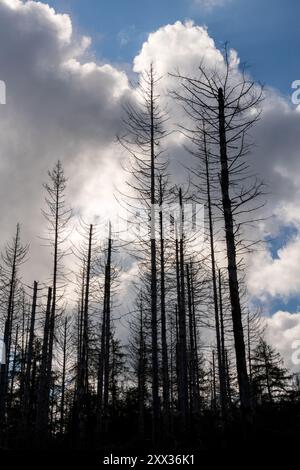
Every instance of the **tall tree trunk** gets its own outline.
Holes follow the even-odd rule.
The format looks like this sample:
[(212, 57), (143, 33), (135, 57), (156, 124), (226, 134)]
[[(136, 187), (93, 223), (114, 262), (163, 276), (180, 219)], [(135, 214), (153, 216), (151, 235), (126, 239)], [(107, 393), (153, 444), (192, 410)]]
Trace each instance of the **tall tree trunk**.
[(67, 343), (67, 332), (68, 320), (69, 319), (65, 318), (64, 326), (63, 347), (63, 354), (62, 375), (62, 389), (61, 396), (60, 417), (60, 432), (62, 435), (64, 431), (65, 413), (65, 393), (66, 365)]
[(185, 295), (185, 274), (184, 251), (184, 217), (182, 199), (182, 193), (180, 188), (179, 193), (180, 221), (179, 240), (179, 264), (180, 286), (180, 301), (178, 311), (179, 341), (179, 407), (183, 428), (185, 428), (187, 424), (188, 412), (188, 388), (187, 365), (187, 356), (186, 333), (186, 318)]
[(138, 367), (138, 392), (139, 414), (139, 434), (143, 439), (145, 432), (145, 402), (146, 380), (145, 362), (146, 356), (146, 346), (144, 336), (143, 313), (142, 295), (141, 294), (140, 311), (140, 331), (139, 344)]
[[(99, 357), (98, 372), (97, 395), (97, 430), (98, 436), (102, 432), (103, 414), (103, 395), (104, 373), (105, 349), (106, 320), (106, 297), (107, 293), (105, 288), (104, 293), (103, 309), (101, 331), (101, 343)], [(105, 286), (106, 288), (106, 278), (105, 280)]]
[(38, 387), (37, 405), (36, 424), (36, 438), (38, 447), (44, 447), (47, 438), (48, 424), (49, 401), (50, 383), (48, 383), (48, 376), (47, 372), (48, 356), (49, 333), (51, 309), (52, 289), (50, 286), (48, 290), (46, 311), (44, 327), (42, 350), (42, 354)]
[(222, 415), (223, 419), (226, 419), (227, 404), (226, 393), (226, 381), (224, 365), (222, 358), (222, 353), (220, 327), (218, 301), (217, 279), (214, 243), (214, 232), (212, 210), (209, 167), (208, 152), (206, 140), (206, 135), (204, 130), (204, 145), (205, 161), (207, 193), (207, 200), (209, 223), (210, 250), (211, 256), (211, 266), (213, 289), (214, 308), (217, 351), (218, 371), (220, 390), (220, 396)]
[[(57, 184), (56, 189), (55, 211), (54, 232), (54, 247), (53, 270), (52, 298), (52, 304), (50, 320), (49, 327), (49, 346), (47, 358), (47, 369), (49, 388), (50, 386), (52, 370), (53, 351), (55, 330), (56, 314), (57, 283), (58, 261), (58, 241), (59, 219), (59, 198), (60, 194), (59, 191), (59, 187)], [(50, 387), (49, 390), (50, 393)]]
[(16, 372), (16, 367), (18, 350), (19, 332), (19, 324), (17, 324), (16, 328), (15, 345), (13, 357), (13, 361), (11, 373), (11, 379), (9, 397), (9, 404), (8, 409), (11, 409), (13, 400), (14, 388), (14, 383)]
[(89, 401), (89, 308), (91, 265), (92, 249), (93, 231), (93, 227), (92, 223), (89, 227), (88, 246), (85, 274), (83, 312), (82, 335), (82, 340), (81, 355), (78, 370), (77, 382), (74, 417), (76, 422), (75, 424), (76, 428), (76, 436), (79, 438), (77, 444), (83, 449), (87, 443), (87, 435), (90, 410)]
[(83, 326), (82, 349), (82, 355), (81, 362), (82, 364), (80, 381), (82, 397), (86, 403), (88, 392), (89, 384), (88, 384), (89, 348), (89, 302), (90, 286), (91, 264), (92, 241), (93, 233), (93, 225), (90, 225), (88, 247), (86, 273), (85, 290), (84, 304), (83, 315)]
[(34, 282), (31, 314), (30, 321), (30, 327), (28, 345), (26, 360), (26, 367), (23, 385), (21, 388), (22, 397), (21, 395), (21, 414), (20, 429), (20, 433), (19, 437), (21, 442), (24, 442), (28, 437), (27, 432), (26, 432), (29, 424), (31, 403), (30, 404), (31, 390), (31, 382), (32, 366), (34, 355), (35, 322), (36, 316), (37, 298), (38, 284), (35, 280)]
[(232, 403), (231, 389), (230, 378), (230, 371), (229, 367), (228, 354), (226, 349), (225, 351), (225, 355), (226, 373), (227, 391), (229, 404), (231, 407)]
[(225, 350), (225, 337), (224, 318), (223, 305), (222, 286), (222, 282), (221, 271), (219, 268), (218, 272), (219, 292), (219, 297), (220, 317), (220, 322), (221, 342), (221, 353), (223, 366), (226, 370)]
[(161, 306), (161, 335), (162, 357), (162, 371), (163, 393), (163, 413), (165, 430), (167, 433), (169, 429), (170, 407), (170, 386), (169, 379), (168, 352), (166, 328), (166, 310), (165, 287), (165, 248), (164, 244), (163, 221), (163, 202), (162, 179), (161, 175), (159, 180), (160, 198), (159, 224), (160, 238), (160, 283), (161, 293), (160, 291), (161, 299), (160, 298)]
[(221, 172), (220, 179), (222, 195), (223, 214), (224, 216), (226, 241), (227, 251), (228, 265), (229, 287), (231, 304), (233, 328), (236, 357), (237, 371), (241, 406), (247, 417), (251, 420), (251, 413), (252, 407), (248, 375), (247, 370), (245, 348), (242, 320), (242, 314), (240, 300), (236, 254), (236, 249), (231, 199), (229, 190), (230, 184), (229, 177), (225, 121), (223, 88), (219, 88), (218, 93), (219, 119), (219, 132), (220, 154)]
[(110, 309), (111, 311), (111, 263), (112, 247), (111, 230), (111, 226), (109, 222), (109, 231), (108, 244), (107, 257), (105, 277), (105, 291), (106, 289), (105, 298), (106, 305), (105, 310), (105, 335), (104, 374), (104, 384), (103, 405), (103, 409), (105, 421), (105, 425), (107, 425), (108, 411), (109, 385), (110, 361), (110, 350), (111, 328)]
[(200, 405), (200, 392), (199, 373), (199, 369), (198, 346), (198, 341), (197, 326), (196, 313), (195, 304), (194, 281), (193, 264), (191, 260), (190, 265), (190, 284), (191, 292), (192, 314), (193, 331), (194, 341), (194, 353), (195, 369), (197, 397), (197, 402), (196, 404), (198, 412)]
[(111, 225), (109, 222), (109, 232), (107, 254), (107, 258), (105, 266), (104, 294), (103, 305), (103, 310), (101, 330), (101, 342), (98, 367), (97, 401), (97, 426), (98, 434), (102, 431), (107, 422), (109, 389), (109, 366), (110, 344), (111, 331), (110, 322), (111, 291), (111, 258), (112, 248), (111, 229)]
[(26, 358), (26, 308), (27, 306), (25, 302), (25, 294), (23, 291), (22, 304), (22, 328), (21, 349), (21, 367), (20, 376), (23, 377), (25, 368)]
[(249, 373), (250, 387), (252, 384), (252, 367), (251, 348), (251, 342), (250, 323), (250, 315), (248, 311), (247, 318), (247, 334), (248, 352), (248, 365)]
[(213, 349), (212, 354), (212, 408), (215, 413), (216, 411), (216, 380), (215, 361), (215, 352)]
[(157, 322), (157, 276), (156, 241), (155, 218), (156, 214), (155, 207), (156, 202), (155, 191), (155, 136), (154, 113), (154, 86), (153, 67), (151, 64), (150, 75), (150, 121), (150, 143), (151, 175), (150, 192), (151, 214), (150, 222), (151, 250), (151, 325), (152, 347), (152, 411), (153, 415), (152, 430), (153, 443), (156, 444), (158, 439), (160, 410), (159, 395), (158, 362), (158, 345)]
[(188, 300), (189, 338), (189, 344), (190, 348), (189, 355), (189, 360), (190, 382), (190, 407), (191, 415), (198, 410), (198, 397), (197, 390), (196, 367), (196, 363), (195, 358), (196, 354), (195, 349), (195, 343), (193, 318), (192, 303), (191, 280), (190, 270), (188, 264), (186, 264), (186, 270), (187, 288)]
[(13, 314), (14, 298), (16, 277), (17, 263), (18, 250), (20, 238), (20, 228), (18, 223), (14, 244), (14, 248), (12, 264), (11, 269), (11, 273), (9, 285), (9, 293), (7, 313), (4, 330), (4, 336), (3, 340), (5, 349), (5, 363), (0, 365), (0, 427), (2, 426), (5, 420), (6, 405), (8, 386), (8, 379), (10, 359), (10, 350), (11, 338)]
[(78, 334), (77, 357), (77, 373), (76, 394), (79, 386), (79, 381), (81, 377), (82, 361), (82, 356), (83, 334), (83, 326), (84, 310), (85, 288), (86, 274), (85, 263), (85, 259), (83, 262), (82, 278), (81, 285), (81, 297), (80, 302), (78, 308)]

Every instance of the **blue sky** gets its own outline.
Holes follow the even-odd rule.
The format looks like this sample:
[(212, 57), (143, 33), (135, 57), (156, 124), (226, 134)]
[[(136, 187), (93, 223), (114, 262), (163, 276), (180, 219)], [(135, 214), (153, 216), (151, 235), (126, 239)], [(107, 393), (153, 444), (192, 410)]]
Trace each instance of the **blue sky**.
[(210, 34), (219, 45), (227, 41), (237, 50), (242, 61), (249, 64), (253, 77), (280, 90), (283, 94), (290, 94), (290, 86), (292, 81), (300, 78), (299, 52), (300, 46), (299, 24), (300, 12), (300, 2), (296, 0), (224, 0), (225, 5), (216, 7), (210, 11), (194, 4), (194, 0), (112, 0), (108, 1), (94, 0), (49, 0), (48, 3), (58, 11), (70, 13), (77, 30), (93, 37), (93, 48), (99, 58), (121, 63), (131, 62), (149, 33), (168, 23), (172, 23), (178, 20), (194, 19), (195, 23), (207, 26)]

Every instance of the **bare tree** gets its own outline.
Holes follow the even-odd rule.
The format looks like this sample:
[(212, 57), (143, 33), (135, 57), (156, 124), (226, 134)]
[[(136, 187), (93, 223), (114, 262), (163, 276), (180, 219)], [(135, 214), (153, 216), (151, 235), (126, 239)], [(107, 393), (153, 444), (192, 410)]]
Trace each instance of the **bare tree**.
[(63, 167), (59, 159), (52, 170), (48, 172), (49, 182), (44, 184), (46, 195), (45, 199), (46, 207), (42, 212), (48, 224), (48, 233), (46, 241), (53, 251), (52, 254), (53, 258), (52, 281), (51, 309), (49, 321), (49, 329), (47, 351), (47, 362), (45, 392), (43, 406), (48, 409), (49, 405), (49, 399), (51, 380), (56, 318), (57, 314), (58, 290), (63, 288), (63, 258), (67, 254), (64, 246), (67, 236), (68, 238), (67, 227), (72, 214), (66, 203), (66, 188), (67, 180), (65, 176)]
[[(251, 398), (247, 368), (238, 275), (237, 242), (237, 232), (241, 227), (242, 222), (246, 223), (253, 222), (252, 213), (263, 204), (255, 203), (256, 198), (262, 194), (262, 185), (251, 175), (246, 157), (249, 152), (248, 132), (259, 118), (258, 108), (262, 93), (261, 88), (248, 78), (245, 72), (237, 73), (235, 64), (225, 50), (223, 69), (208, 70), (201, 63), (197, 77), (189, 77), (178, 74), (177, 76), (181, 82), (183, 92), (174, 92), (175, 97), (181, 101), (192, 123), (190, 128), (186, 130), (193, 142), (200, 146), (203, 141), (204, 131), (210, 147), (210, 157), (219, 160), (220, 201), (219, 206), (224, 222), (230, 296), (238, 378), (241, 404), (243, 410), (249, 415), (251, 408)], [(205, 122), (205, 130), (202, 129)]]
[(62, 263), (64, 257), (66, 253), (64, 246), (67, 236), (67, 226), (70, 220), (72, 214), (66, 203), (65, 194), (67, 180), (64, 173), (63, 167), (60, 161), (58, 160), (52, 171), (48, 171), (49, 182), (44, 184), (46, 195), (45, 199), (46, 207), (42, 212), (48, 224), (48, 231), (47, 242), (53, 250), (52, 291), (50, 320), (49, 325), (49, 331), (47, 359), (48, 392), (50, 390), (50, 386), (52, 367), (53, 351), (58, 295), (58, 288), (62, 286), (62, 272), (63, 268)]
[(4, 334), (5, 354), (5, 364), (1, 363), (0, 382), (0, 423), (3, 425), (5, 418), (6, 403), (8, 388), (10, 363), (11, 359), (11, 349), (14, 313), (20, 280), (19, 276), (21, 267), (25, 261), (28, 251), (28, 245), (23, 245), (21, 241), (20, 230), (20, 225), (17, 223), (16, 233), (11, 243), (7, 244), (4, 253), (2, 254), (3, 268), (2, 274), (4, 283), (2, 295), (4, 296), (5, 314)]
[(150, 247), (151, 317), (152, 357), (152, 399), (153, 421), (153, 441), (157, 441), (159, 430), (160, 404), (159, 395), (159, 371), (158, 348), (158, 297), (157, 266), (158, 262), (157, 255), (156, 230), (156, 206), (159, 200), (156, 182), (158, 174), (163, 173), (166, 163), (160, 158), (162, 153), (161, 142), (166, 134), (164, 127), (167, 117), (165, 113), (161, 111), (159, 104), (159, 96), (156, 91), (156, 85), (161, 78), (157, 78), (153, 65), (151, 64), (149, 71), (144, 73), (136, 90), (138, 94), (137, 106), (129, 103), (125, 106), (126, 118), (125, 123), (126, 133), (118, 140), (129, 153), (130, 159), (127, 168), (131, 178), (128, 184), (139, 200), (139, 210), (143, 207), (149, 211), (148, 216), (149, 237), (147, 241)]

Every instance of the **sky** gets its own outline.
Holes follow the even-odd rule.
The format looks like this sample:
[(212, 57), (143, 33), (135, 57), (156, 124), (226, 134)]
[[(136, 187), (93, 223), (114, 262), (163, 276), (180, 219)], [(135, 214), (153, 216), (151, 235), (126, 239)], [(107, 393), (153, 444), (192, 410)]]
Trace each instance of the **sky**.
[[(256, 144), (251, 156), (252, 167), (267, 182), (269, 193), (265, 221), (257, 225), (257, 234), (267, 242), (247, 262), (247, 288), (253, 304), (261, 305), (268, 322), (268, 334), (271, 342), (277, 346), (291, 367), (292, 343), (300, 338), (300, 138), (300, 108), (291, 102), (291, 83), (300, 78), (298, 23), (300, 7), (297, 1), (191, 0), (156, 1), (140, 0), (102, 2), (94, 0), (65, 0), (44, 2), (13, 0), (0, 0), (0, 80), (6, 81), (7, 103), (0, 106), (0, 212), (2, 216), (0, 242), (2, 246), (12, 235), (17, 221), (21, 222), (23, 237), (31, 246), (29, 263), (30, 283), (36, 278), (45, 280), (50, 251), (40, 245), (45, 226), (41, 213), (42, 184), (47, 178), (47, 171), (58, 159), (62, 160), (69, 180), (68, 194), (75, 212), (90, 220), (98, 216), (100, 208), (111, 214), (115, 203), (114, 188), (124, 189), (124, 175), (120, 169), (122, 155), (115, 138), (122, 130), (122, 109), (124, 101), (136, 99), (129, 82), (133, 74), (139, 75), (153, 61), (164, 79), (161, 91), (162, 100), (170, 104), (165, 90), (175, 85), (168, 73), (180, 65), (185, 72), (194, 74), (201, 59), (209, 66), (220, 60), (220, 50), (226, 40), (239, 60), (248, 64), (251, 75), (266, 85), (261, 120), (252, 133)], [(176, 173), (181, 175), (182, 141), (174, 133), (168, 142)], [(171, 106), (173, 125), (182, 120), (182, 111), (174, 102)], [(123, 273), (122, 284), (126, 286), (135, 268)], [(237, 74), (240, 65), (236, 59)]]
[(290, 94), (291, 82), (299, 77), (299, 64), (298, 57), (300, 44), (299, 27), (300, 3), (296, 0), (198, 0), (113, 0), (106, 2), (95, 0), (52, 0), (47, 3), (59, 11), (69, 13), (79, 30), (93, 38), (93, 48), (98, 58), (118, 63), (131, 62), (150, 32), (157, 30), (160, 26), (180, 20), (193, 19), (197, 24), (206, 25), (210, 34), (218, 46), (227, 42), (238, 51), (242, 62), (248, 64), (255, 79), (274, 87), (286, 94)]

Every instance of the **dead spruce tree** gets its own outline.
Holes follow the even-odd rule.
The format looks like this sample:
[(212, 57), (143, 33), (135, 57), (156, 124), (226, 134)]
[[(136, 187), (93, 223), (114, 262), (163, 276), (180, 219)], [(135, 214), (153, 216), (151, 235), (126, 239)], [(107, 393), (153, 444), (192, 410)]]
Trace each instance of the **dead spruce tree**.
[[(221, 306), (220, 299), (218, 295), (218, 281), (216, 261), (216, 240), (214, 214), (214, 195), (216, 183), (211, 176), (213, 172), (211, 165), (211, 161), (207, 141), (207, 137), (205, 129), (205, 123), (203, 123), (202, 134), (202, 142), (197, 142), (198, 146), (195, 148), (188, 148), (189, 153), (196, 157), (198, 165), (191, 170), (193, 174), (196, 178), (193, 184), (196, 191), (195, 198), (205, 206), (207, 215), (208, 239), (211, 269), (212, 291), (214, 314), (216, 337), (217, 367), (219, 383), (221, 411), (222, 411), (222, 418), (226, 421), (227, 409), (226, 376), (226, 370), (223, 351), (222, 350), (222, 329)], [(193, 144), (196, 138), (193, 135)], [(214, 167), (215, 170), (215, 163), (213, 163)]]
[(110, 375), (110, 356), (111, 334), (111, 325), (112, 277), (112, 229), (110, 221), (109, 223), (108, 234), (105, 263), (104, 284), (103, 306), (102, 313), (100, 344), (100, 349), (98, 365), (97, 390), (97, 419), (98, 431), (100, 432), (106, 427), (108, 416), (109, 381)]
[(3, 317), (5, 318), (4, 327), (4, 335), (3, 339), (5, 347), (5, 363), (1, 363), (0, 382), (0, 422), (3, 427), (5, 420), (7, 399), (7, 395), (9, 387), (11, 356), (12, 337), (17, 303), (18, 293), (20, 285), (20, 269), (26, 259), (28, 251), (28, 245), (23, 245), (21, 241), (20, 226), (21, 225), (17, 224), (16, 233), (11, 242), (7, 244), (2, 255), (2, 279), (3, 287), (1, 295), (2, 299), (2, 308), (4, 308)]
[(39, 447), (43, 447), (46, 443), (48, 427), (48, 406), (45, 406), (45, 401), (47, 398), (49, 392), (48, 387), (47, 366), (48, 362), (48, 348), (49, 338), (50, 320), (51, 310), (52, 288), (49, 286), (47, 293), (47, 299), (44, 322), (43, 329), (42, 349), (39, 379), (38, 383), (37, 398), (36, 428), (36, 439)]
[[(158, 348), (158, 290), (157, 269), (158, 261), (157, 250), (156, 207), (159, 201), (159, 196), (156, 181), (159, 174), (163, 173), (166, 165), (162, 158), (161, 142), (166, 135), (164, 125), (168, 116), (161, 110), (159, 105), (160, 97), (156, 91), (157, 84), (160, 79), (156, 74), (152, 64), (149, 70), (143, 74), (139, 83), (135, 90), (136, 98), (136, 103), (131, 102), (125, 105), (125, 112), (126, 116), (124, 122), (125, 134), (118, 140), (129, 154), (129, 161), (126, 169), (130, 175), (128, 184), (134, 194), (131, 195), (131, 208), (137, 212), (146, 211), (147, 214), (143, 223), (147, 223), (148, 231), (146, 240), (139, 240), (148, 253), (150, 248), (150, 256), (149, 263), (150, 267), (151, 299), (152, 375), (152, 400), (153, 422), (153, 439), (156, 443), (159, 430), (160, 405), (159, 394), (159, 371)], [(138, 201), (138, 207), (133, 208), (134, 198)]]
[[(52, 364), (56, 322), (58, 297), (58, 291), (63, 288), (63, 259), (66, 254), (65, 246), (65, 242), (68, 235), (67, 230), (67, 226), (72, 214), (66, 203), (66, 186), (67, 180), (64, 173), (62, 164), (59, 160), (51, 171), (48, 172), (49, 181), (43, 185), (46, 191), (45, 203), (46, 201), (46, 209), (42, 211), (48, 225), (48, 233), (46, 239), (47, 245), (51, 247), (53, 257), (51, 305), (47, 338), (47, 355), (46, 353), (47, 363), (46, 370), (42, 369), (46, 376), (45, 384), (42, 388), (40, 393), (43, 393), (43, 397), (40, 397), (40, 406), (37, 414), (39, 415), (38, 420), (44, 429), (47, 422), (41, 423), (41, 416), (43, 416), (45, 422), (48, 411), (50, 387), (51, 383)], [(46, 408), (46, 412), (40, 408)]]
[(80, 330), (80, 342), (77, 369), (73, 411), (77, 437), (81, 446), (85, 447), (87, 438), (90, 410), (89, 380), (90, 362), (90, 355), (91, 347), (90, 343), (91, 323), (91, 297), (93, 292), (92, 276), (95, 259), (95, 247), (96, 243), (95, 236), (95, 228), (93, 224), (87, 225), (82, 222), (81, 225), (83, 241), (79, 247), (77, 247), (76, 255), (83, 269), (81, 267), (80, 280), (82, 282), (81, 293)]
[[(99, 239), (99, 226), (92, 224), (88, 225), (81, 221), (79, 230), (82, 240), (74, 248), (74, 253), (79, 263), (76, 292), (79, 298), (78, 305), (76, 330), (76, 340), (77, 360), (75, 376), (75, 385), (74, 400), (72, 408), (73, 420), (74, 443), (83, 448), (88, 445), (91, 435), (97, 438), (98, 447), (99, 436), (107, 420), (108, 412), (110, 369), (110, 353), (112, 324), (111, 309), (117, 271), (112, 263), (112, 232), (109, 224), (108, 246), (102, 250)], [(94, 419), (96, 423), (95, 430), (93, 425)], [(104, 255), (104, 264), (102, 261)]]
[(170, 321), (174, 311), (172, 303), (172, 285), (175, 277), (171, 274), (172, 268), (172, 262), (174, 250), (174, 244), (171, 238), (171, 217), (170, 210), (174, 201), (174, 196), (170, 182), (170, 178), (168, 174), (158, 174), (159, 209), (158, 220), (159, 243), (158, 247), (159, 261), (159, 267), (158, 274), (159, 282), (160, 324), (161, 363), (162, 385), (162, 403), (164, 436), (167, 440), (170, 432), (171, 423), (170, 368), (169, 358), (170, 352), (169, 346), (170, 336)]
[(249, 131), (259, 118), (259, 112), (258, 108), (262, 93), (261, 88), (249, 79), (244, 70), (239, 71), (233, 54), (228, 54), (226, 49), (222, 62), (213, 69), (207, 69), (203, 63), (199, 67), (198, 74), (193, 77), (176, 74), (181, 84), (181, 90), (173, 93), (176, 98), (181, 101), (191, 123), (186, 130), (193, 143), (200, 147), (203, 142), (205, 132), (210, 158), (219, 162), (218, 174), (220, 189), (219, 202), (218, 206), (222, 214), (224, 224), (232, 318), (236, 356), (236, 362), (241, 405), (247, 416), (251, 413), (251, 398), (247, 368), (239, 287), (237, 250), (238, 232), (243, 224), (253, 222), (253, 212), (259, 208), (260, 203), (254, 200), (262, 194), (262, 185), (251, 174), (247, 158), (250, 148), (248, 136)]
[(129, 361), (132, 371), (132, 379), (136, 387), (138, 414), (138, 428), (140, 437), (145, 439), (145, 425), (146, 403), (148, 394), (147, 381), (148, 373), (147, 375), (148, 367), (148, 354), (146, 341), (147, 335), (147, 330), (145, 324), (145, 320), (144, 295), (142, 290), (139, 291), (135, 303), (135, 311), (133, 317), (129, 323), (130, 333), (128, 349), (129, 351)]
[(179, 190), (179, 207), (180, 213), (179, 217), (178, 240), (176, 239), (177, 290), (178, 292), (178, 394), (179, 410), (181, 415), (183, 427), (186, 428), (188, 416), (188, 406), (189, 402), (188, 397), (188, 385), (187, 362), (187, 336), (186, 332), (187, 328), (186, 323), (186, 294), (185, 259), (185, 252), (184, 248), (185, 242), (185, 219), (181, 187)]
[(20, 392), (21, 396), (20, 405), (21, 411), (19, 435), (19, 439), (21, 443), (27, 440), (28, 436), (27, 434), (30, 429), (31, 414), (32, 402), (31, 404), (32, 384), (32, 379), (34, 367), (35, 332), (36, 326), (37, 303), (38, 289), (38, 283), (34, 280), (32, 295), (32, 300), (29, 333), (26, 355), (25, 368), (25, 373), (21, 380)]
[(70, 372), (72, 369), (73, 352), (72, 337), (72, 317), (64, 314), (64, 318), (61, 319), (60, 324), (58, 330), (58, 339), (59, 353), (57, 361), (61, 371), (60, 376), (60, 390), (59, 431), (62, 436), (66, 430), (67, 426), (67, 414), (66, 407), (68, 387), (67, 386), (71, 381), (72, 376), (71, 376)]

